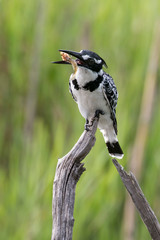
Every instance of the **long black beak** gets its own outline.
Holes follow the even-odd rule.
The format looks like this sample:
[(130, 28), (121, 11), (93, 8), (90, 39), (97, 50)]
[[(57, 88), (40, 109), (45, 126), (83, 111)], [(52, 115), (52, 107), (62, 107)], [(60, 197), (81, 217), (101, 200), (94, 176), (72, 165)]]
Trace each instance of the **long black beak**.
[(67, 50), (60, 50), (58, 51), (63, 52), (68, 54), (81, 60), (83, 60), (82, 55), (81, 57), (81, 53), (73, 51)]
[[(81, 53), (76, 52), (68, 50), (60, 50), (58, 51), (66, 53), (81, 60), (83, 60), (81, 54)], [(65, 61), (54, 61), (51, 63), (60, 64), (71, 64), (69, 62)]]
[(63, 61), (53, 61), (50, 63), (59, 64), (69, 64), (71, 63), (61, 60)]

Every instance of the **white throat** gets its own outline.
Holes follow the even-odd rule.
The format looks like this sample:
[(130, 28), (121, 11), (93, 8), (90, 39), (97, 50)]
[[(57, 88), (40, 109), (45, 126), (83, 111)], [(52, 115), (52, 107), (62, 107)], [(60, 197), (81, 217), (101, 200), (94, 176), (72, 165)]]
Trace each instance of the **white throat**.
[(84, 85), (84, 83), (86, 83), (90, 81), (93, 81), (97, 78), (98, 74), (97, 72), (93, 72), (92, 70), (82, 67), (78, 67), (77, 71), (75, 75), (77, 81), (79, 85)]

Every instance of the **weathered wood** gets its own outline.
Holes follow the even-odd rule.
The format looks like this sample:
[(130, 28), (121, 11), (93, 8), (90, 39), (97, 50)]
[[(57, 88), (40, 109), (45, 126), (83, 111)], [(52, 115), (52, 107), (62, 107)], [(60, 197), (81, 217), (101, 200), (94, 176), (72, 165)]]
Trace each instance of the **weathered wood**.
[[(158, 80), (159, 65), (160, 53), (160, 18), (158, 18), (155, 23), (153, 30), (153, 33), (151, 46), (148, 65), (145, 79), (144, 80), (144, 88), (143, 90), (141, 104), (136, 133), (131, 154), (131, 158), (128, 162), (128, 168), (133, 172), (137, 179), (139, 181), (142, 174), (144, 161), (144, 155), (146, 148), (146, 143), (148, 139), (148, 135), (150, 126), (150, 122), (153, 116), (154, 103), (156, 95), (157, 84)], [(124, 210), (123, 229), (123, 240), (134, 240), (135, 238), (134, 234), (136, 226), (135, 219), (135, 209), (128, 195), (127, 194), (126, 198)], [(130, 211), (127, 210), (130, 209)]]
[(160, 225), (154, 213), (146, 199), (133, 173), (128, 174), (124, 169), (117, 161), (118, 160), (114, 159), (112, 160), (122, 180), (124, 185), (129, 193), (132, 199), (132, 200), (136, 207), (143, 221), (148, 229), (149, 232), (153, 240), (160, 240)]
[[(73, 213), (74, 207), (75, 195), (75, 191), (76, 185), (82, 173), (85, 171), (84, 164), (81, 162), (90, 151), (94, 145), (95, 141), (95, 134), (97, 127), (98, 121), (98, 117), (94, 117), (92, 125), (87, 132), (86, 129), (81, 136), (78, 141), (69, 153), (62, 158), (58, 160), (53, 187), (53, 194), (52, 211), (53, 219), (52, 232), (52, 236), (51, 240), (72, 240), (72, 235), (74, 223)], [(122, 166), (118, 162), (114, 159), (112, 160), (121, 178), (135, 205), (143, 221), (147, 227), (150, 234), (153, 240), (160, 240), (160, 225), (154, 213), (146, 199), (134, 175), (131, 172), (130, 174), (126, 173)]]
[(68, 154), (62, 158), (58, 160), (53, 187), (53, 191), (52, 214), (53, 218), (52, 233), (52, 240), (72, 240), (72, 234), (74, 222), (73, 213), (74, 208), (75, 192), (75, 188), (78, 181), (82, 173), (85, 171), (84, 164), (81, 162), (90, 151), (94, 145), (95, 141), (95, 133), (97, 128), (98, 120), (98, 116), (93, 118), (92, 125), (87, 132), (86, 129), (81, 136), (78, 141)]

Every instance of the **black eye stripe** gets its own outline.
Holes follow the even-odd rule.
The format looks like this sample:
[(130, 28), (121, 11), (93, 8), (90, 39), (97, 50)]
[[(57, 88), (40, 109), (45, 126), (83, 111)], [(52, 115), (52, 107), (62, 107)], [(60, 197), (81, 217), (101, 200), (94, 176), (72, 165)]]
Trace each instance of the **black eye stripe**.
[(87, 63), (94, 64), (95, 62), (96, 61), (92, 58), (89, 58), (87, 61), (89, 62)]

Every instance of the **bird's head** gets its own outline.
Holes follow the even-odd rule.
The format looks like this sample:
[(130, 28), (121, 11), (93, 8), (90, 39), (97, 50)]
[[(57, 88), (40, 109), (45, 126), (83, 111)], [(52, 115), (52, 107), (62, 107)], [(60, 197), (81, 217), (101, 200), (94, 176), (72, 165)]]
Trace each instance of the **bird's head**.
[[(66, 53), (76, 58), (76, 62), (79, 67), (83, 67), (91, 70), (95, 72), (99, 72), (102, 68), (103, 66), (107, 67), (107, 66), (104, 60), (97, 54), (91, 51), (87, 50), (82, 50), (79, 52), (72, 51), (68, 50), (58, 50), (61, 52)], [(65, 61), (64, 61), (53, 62), (55, 63), (64, 64), (70, 64), (69, 62)]]

